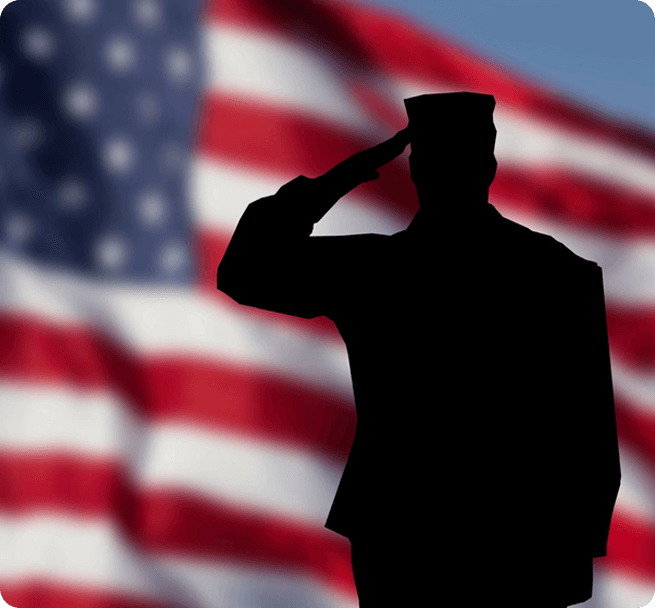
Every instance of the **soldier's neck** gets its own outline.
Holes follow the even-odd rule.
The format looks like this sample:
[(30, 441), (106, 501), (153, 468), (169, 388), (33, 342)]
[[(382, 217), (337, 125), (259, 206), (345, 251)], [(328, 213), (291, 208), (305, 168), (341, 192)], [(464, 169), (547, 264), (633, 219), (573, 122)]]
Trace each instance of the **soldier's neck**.
[(486, 209), (489, 202), (488, 191), (481, 194), (464, 193), (435, 197), (419, 197), (420, 208), (415, 217), (419, 223), (440, 223), (456, 220), (465, 220), (469, 219), (473, 220), (482, 213)]

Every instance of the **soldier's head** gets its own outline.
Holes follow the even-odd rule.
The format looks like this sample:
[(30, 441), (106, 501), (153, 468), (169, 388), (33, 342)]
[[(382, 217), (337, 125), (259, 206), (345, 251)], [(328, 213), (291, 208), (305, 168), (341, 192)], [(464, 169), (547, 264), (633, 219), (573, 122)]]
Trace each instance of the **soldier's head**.
[(422, 208), (434, 204), (439, 205), (439, 198), (447, 204), (449, 198), (455, 196), (475, 201), (486, 200), (490, 186), (496, 174), (497, 164), (494, 154), (496, 131), (493, 121), (494, 97), (489, 95), (466, 92), (421, 95), (404, 100), (409, 120), (411, 152), (409, 158), (411, 178), (416, 186)]

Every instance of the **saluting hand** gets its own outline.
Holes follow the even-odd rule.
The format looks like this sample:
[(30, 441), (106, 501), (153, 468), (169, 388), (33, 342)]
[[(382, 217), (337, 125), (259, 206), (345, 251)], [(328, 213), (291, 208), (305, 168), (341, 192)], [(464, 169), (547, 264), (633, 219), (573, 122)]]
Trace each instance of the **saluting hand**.
[(282, 186), (277, 193), (301, 205), (310, 198), (314, 213), (313, 222), (318, 222), (338, 200), (361, 183), (377, 179), (379, 175), (376, 169), (389, 162), (402, 153), (410, 141), (409, 130), (409, 125), (387, 140), (370, 148), (357, 153), (338, 164), (324, 174), (316, 178), (311, 178), (301, 175)]
[(379, 175), (376, 169), (389, 162), (401, 154), (410, 142), (409, 126), (396, 133), (389, 139), (368, 149), (357, 153), (335, 166), (322, 176), (326, 178), (356, 179), (360, 182), (376, 180)]

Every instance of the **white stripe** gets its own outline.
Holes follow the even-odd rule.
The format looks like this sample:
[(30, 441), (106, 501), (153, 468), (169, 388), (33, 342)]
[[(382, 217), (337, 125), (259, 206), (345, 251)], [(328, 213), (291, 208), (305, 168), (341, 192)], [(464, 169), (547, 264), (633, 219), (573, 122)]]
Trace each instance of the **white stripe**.
[[(217, 160), (196, 156), (191, 164), (189, 197), (195, 220), (195, 225), (214, 228), (231, 235), (246, 208), (253, 201), (275, 194), (281, 186), (296, 176), (269, 175), (221, 160)], [(313, 235), (334, 235), (368, 233), (392, 234), (404, 229), (409, 223), (410, 217), (404, 220), (363, 199), (355, 189), (340, 200), (314, 228)]]
[[(312, 476), (322, 471), (297, 476), (298, 468), (287, 463), (276, 471), (262, 445), (245, 445), (234, 451), (234, 440), (216, 434), (204, 441), (201, 432), (181, 428), (165, 430), (140, 428), (126, 408), (108, 398), (74, 395), (67, 400), (50, 389), (39, 398), (33, 388), (24, 391), (2, 387), (0, 416), (1, 444), (4, 449), (16, 449), (17, 444), (29, 450), (43, 449), (48, 442), (53, 448), (69, 443), (72, 450), (79, 446), (86, 452), (90, 444), (95, 443), (96, 449), (87, 453), (94, 456), (133, 452), (127, 463), (135, 463), (130, 472), (140, 486), (171, 486), (194, 493), (224, 497), (225, 492), (244, 506), (259, 503), (262, 493), (287, 491), (298, 492), (298, 487), (307, 485), (308, 496), (318, 488)], [(0, 542), (6, 551), (0, 552), (0, 579), (18, 579), (37, 574), (71, 582), (159, 597), (161, 593), (183, 600), (184, 588), (202, 588), (203, 601), (208, 601), (231, 585), (230, 576), (242, 576), (234, 570), (228, 578), (225, 564), (213, 564), (200, 571), (188, 561), (177, 577), (175, 560), (166, 560), (165, 573), (185, 585), (165, 584), (161, 563), (144, 562), (114, 530), (103, 522), (57, 517), (23, 517), (15, 520), (5, 516), (0, 521)], [(653, 503), (653, 484), (648, 471), (635, 462), (629, 451), (622, 448), (623, 477), (617, 508), (643, 517), (646, 523), (653, 519), (647, 505)], [(234, 486), (246, 483), (249, 476), (254, 476), (248, 489), (232, 493)], [(220, 477), (221, 491), (215, 495), (216, 479)], [(211, 578), (211, 570), (224, 573), (218, 578)], [(136, 437), (142, 446), (131, 445)], [(250, 494), (255, 488), (257, 496), (255, 501)]]
[(312, 576), (304, 569), (296, 573), (289, 567), (279, 569), (285, 574), (279, 574), (271, 567), (265, 571), (261, 569), (248, 571), (235, 565), (220, 564), (220, 568), (206, 560), (184, 560), (180, 558), (157, 558), (156, 563), (165, 567), (175, 573), (175, 578), (194, 590), (194, 595), (200, 596), (203, 607), (240, 608), (269, 608), (275, 606), (294, 608), (322, 607), (329, 608), (357, 608), (358, 604), (350, 594), (346, 597), (327, 586), (323, 580)]
[(350, 93), (342, 66), (332, 61), (321, 47), (315, 49), (287, 38), (245, 28), (218, 25), (213, 23), (203, 30), (204, 55), (207, 59), (205, 87), (208, 91), (243, 99), (251, 99), (257, 103), (265, 102), (299, 113), (321, 118), (359, 132), (368, 134), (380, 132), (379, 126)]
[(633, 407), (639, 415), (655, 420), (655, 373), (644, 371), (636, 371), (629, 366), (624, 364), (620, 352), (611, 351), (612, 382), (615, 394), (623, 401)]
[(278, 443), (208, 428), (200, 423), (143, 420), (117, 395), (106, 392), (93, 392), (50, 386), (23, 385), (5, 381), (0, 384), (0, 448), (21, 453), (63, 451), (94, 460), (98, 458), (109, 459), (124, 464), (136, 486), (142, 491), (168, 487), (254, 511), (301, 520), (310, 525), (324, 526), (344, 467), (306, 449), (300, 449)]
[(23, 314), (29, 313), (48, 321), (90, 327), (112, 337), (141, 355), (166, 355), (202, 357), (264, 369), (312, 386), (339, 393), (352, 403), (354, 399), (346, 348), (341, 340), (328, 340), (283, 324), (260, 321), (235, 307), (220, 306), (213, 298), (198, 293), (191, 288), (180, 288), (157, 284), (135, 288), (128, 285), (109, 286), (80, 274), (54, 267), (44, 268), (23, 260), (4, 249), (0, 249), (0, 310)]
[(553, 124), (526, 117), (516, 111), (509, 110), (499, 103), (494, 113), (494, 123), (497, 129), (496, 156), (500, 168), (516, 166), (527, 172), (532, 165), (538, 168), (553, 168), (574, 173), (599, 182), (621, 187), (627, 191), (638, 194), (655, 195), (655, 163), (653, 159), (626, 145), (620, 146), (602, 141), (588, 135), (577, 134)]
[[(63, 451), (91, 459), (101, 458), (123, 463), (136, 486), (142, 490), (170, 487), (217, 501), (231, 503), (236, 507), (294, 517), (319, 526), (324, 525), (344, 467), (311, 452), (259, 439), (255, 440), (188, 422), (163, 422), (143, 420), (119, 397), (110, 392), (88, 391), (51, 386), (23, 385), (4, 380), (0, 385), (0, 448), (7, 451), (34, 453), (38, 452)], [(655, 484), (648, 470), (630, 448), (621, 441), (620, 452), (622, 476), (617, 508), (634, 514), (650, 524), (655, 524), (655, 519), (649, 506), (655, 503)]]
[[(594, 560), (594, 578), (592, 598), (586, 603), (581, 605), (591, 608), (643, 608), (653, 600), (655, 585), (655, 578), (639, 578), (628, 575), (624, 570), (614, 571), (603, 564), (603, 559)], [(649, 607), (653, 608), (653, 604)]]
[[(295, 112), (308, 113), (374, 138), (382, 135), (379, 126), (347, 91), (347, 82), (341, 66), (330, 64), (326, 53), (269, 33), (213, 24), (204, 31), (208, 71), (207, 86), (210, 92), (256, 100)], [(496, 99), (494, 122), (497, 128), (496, 157), (500, 165), (517, 164), (527, 170), (531, 165), (563, 168), (603, 181), (649, 194), (655, 194), (655, 161), (634, 148), (601, 142), (597, 138), (563, 128), (553, 122), (546, 122), (517, 111), (500, 99)], [(396, 106), (401, 116), (405, 114), (403, 99), (417, 95), (461, 90), (438, 81), (420, 82), (385, 74), (390, 84), (388, 89), (398, 91), (398, 95), (388, 100)], [(370, 82), (377, 87), (378, 76)]]
[(186, 556), (169, 556), (146, 554), (126, 540), (115, 523), (104, 520), (94, 520), (53, 515), (38, 515), (14, 517), (3, 513), (0, 522), (0, 578), (13, 583), (36, 577), (75, 587), (91, 587), (100, 592), (127, 594), (134, 602), (147, 601), (188, 608), (261, 608), (275, 605), (291, 608), (356, 608), (356, 603), (327, 589), (325, 582), (301, 572), (294, 573), (287, 568), (249, 568), (233, 563), (207, 559), (194, 561)]
[[(127, 594), (137, 601), (142, 599), (191, 608), (262, 608), (277, 605), (293, 608), (355, 608), (357, 604), (328, 590), (322, 582), (302, 572), (294, 573), (286, 569), (240, 567), (235, 563), (206, 559), (193, 559), (183, 556), (143, 554), (125, 540), (115, 525), (104, 521), (75, 519), (52, 515), (14, 518), (4, 515), (0, 520), (0, 541), (5, 549), (0, 555), (0, 578), (12, 582), (34, 577), (49, 579), (57, 583), (69, 583), (72, 587), (89, 586), (101, 591)], [(629, 577), (622, 571), (615, 572), (601, 559), (594, 559), (593, 595), (590, 604), (597, 608), (619, 608), (645, 606), (653, 597), (654, 581)], [(465, 594), (454, 599), (465, 600)]]
[[(518, 166), (524, 171), (529, 171), (531, 166), (537, 169), (550, 168), (562, 169), (641, 194), (655, 195), (655, 160), (627, 143), (623, 145), (613, 144), (584, 133), (582, 129), (577, 133), (556, 123), (534, 117), (512, 107), (509, 103), (495, 96), (496, 104), (493, 114), (493, 121), (497, 131), (495, 154), (500, 169), (504, 166)], [(389, 76), (393, 83), (393, 90), (398, 91), (397, 96), (388, 101), (406, 116), (403, 99), (428, 93), (460, 92), (461, 87), (446, 85), (438, 81), (420, 82)], [(468, 91), (488, 94), (487, 90), (478, 90), (474, 87), (466, 87)]]
[[(596, 262), (602, 267), (606, 300), (629, 304), (652, 304), (655, 300), (655, 242), (644, 239), (620, 239), (588, 229), (583, 230), (522, 212), (498, 198), (492, 197), (490, 201), (502, 215), (537, 232), (548, 234), (565, 245), (579, 256)], [(272, 195), (284, 183), (284, 179), (260, 178), (253, 172), (227, 164), (199, 158), (194, 165), (192, 199), (197, 225), (213, 227), (231, 235), (248, 204), (259, 198)], [(330, 234), (351, 234), (365, 232), (392, 234), (404, 229), (410, 221), (394, 217), (349, 194), (337, 204), (315, 228), (313, 235)]]
[(655, 481), (649, 466), (640, 454), (626, 442), (619, 441), (621, 477), (620, 486), (614, 513), (622, 513), (631, 518), (643, 522), (644, 527), (652, 528), (655, 523), (655, 516), (652, 507), (655, 502)]
[[(554, 122), (527, 115), (495, 95), (496, 102), (493, 115), (493, 121), (497, 132), (494, 152), (499, 168), (517, 166), (524, 171), (547, 168), (560, 169), (614, 186), (618, 186), (636, 194), (655, 195), (655, 161), (652, 156), (644, 154), (628, 144), (614, 144), (585, 133), (583, 127), (577, 133)], [(389, 75), (389, 89), (397, 92), (389, 101), (402, 115), (406, 116), (404, 99), (428, 93), (447, 93), (460, 91), (462, 87), (446, 85), (438, 81), (419, 82)], [(489, 91), (467, 86), (467, 91), (488, 94)], [(586, 113), (590, 115), (592, 110), (587, 109)]]

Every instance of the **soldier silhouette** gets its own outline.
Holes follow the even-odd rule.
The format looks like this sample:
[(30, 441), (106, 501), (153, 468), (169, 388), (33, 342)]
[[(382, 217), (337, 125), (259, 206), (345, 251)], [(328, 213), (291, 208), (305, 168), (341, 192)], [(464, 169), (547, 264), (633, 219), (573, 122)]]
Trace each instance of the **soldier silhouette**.
[[(333, 320), (347, 347), (357, 411), (356, 437), (325, 527), (351, 539), (354, 578), (362, 608), (433, 604), (440, 599), (456, 600), (502, 599), (503, 605), (558, 608), (586, 601), (592, 594), (592, 558), (605, 556), (610, 523), (621, 478), (601, 269), (555, 240), (503, 217), (488, 201), (489, 188), (496, 174), (494, 96), (467, 92), (421, 95), (404, 100), (410, 124), (391, 139), (355, 155), (315, 179), (300, 176), (281, 187), (276, 194), (251, 203), (242, 216), (217, 271), (217, 287), (238, 303), (306, 318), (324, 315)], [(411, 142), (410, 171), (421, 206), (407, 229), (392, 235), (372, 234), (310, 237), (314, 225), (347, 191), (378, 176), (376, 169), (401, 154)]]

